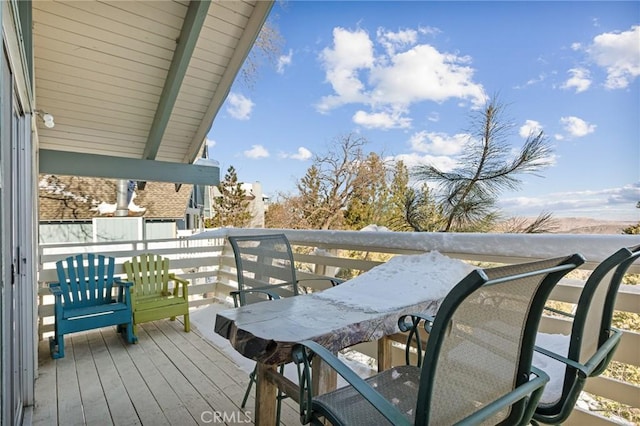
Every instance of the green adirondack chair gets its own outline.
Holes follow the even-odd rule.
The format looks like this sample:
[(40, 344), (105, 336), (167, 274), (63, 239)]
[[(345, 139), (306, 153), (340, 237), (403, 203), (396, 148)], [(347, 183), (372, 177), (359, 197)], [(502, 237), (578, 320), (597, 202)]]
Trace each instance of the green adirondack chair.
[[(184, 331), (190, 332), (188, 294), (188, 281), (178, 277), (173, 273), (169, 273), (169, 259), (153, 254), (148, 253), (135, 256), (129, 261), (125, 262), (124, 267), (129, 281), (133, 282), (131, 289), (131, 297), (133, 312), (133, 332), (136, 336), (136, 325), (142, 323), (167, 318), (174, 320), (176, 316), (184, 315)], [(169, 288), (169, 282), (174, 282), (173, 288)]]

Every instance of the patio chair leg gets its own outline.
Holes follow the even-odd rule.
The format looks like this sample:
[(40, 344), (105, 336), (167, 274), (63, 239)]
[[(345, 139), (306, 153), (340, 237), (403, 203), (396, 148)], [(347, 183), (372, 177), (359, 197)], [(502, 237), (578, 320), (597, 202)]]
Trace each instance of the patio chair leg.
[(190, 332), (190, 319), (189, 314), (186, 314), (183, 316), (184, 320), (184, 328), (185, 332)]
[[(282, 400), (288, 396), (284, 395), (283, 396), (282, 390), (278, 389), (277, 397), (276, 418), (276, 425), (279, 425), (280, 423), (281, 412)], [(279, 373), (284, 376), (284, 364), (279, 366)]]
[(244, 409), (253, 385), (256, 381), (256, 377), (257, 367), (254, 367), (254, 369), (249, 375), (250, 381), (247, 388), (243, 399), (241, 404), (241, 408)]
[(137, 339), (137, 335), (134, 332), (134, 326), (132, 322), (130, 322), (127, 326), (127, 340), (128, 342), (133, 344), (137, 343), (138, 337)]
[(117, 327), (120, 327), (120, 332), (122, 335), (127, 341), (127, 342), (132, 344), (137, 343), (137, 335), (135, 334), (134, 325), (131, 321), (130, 323), (122, 324)]
[[(253, 385), (253, 384), (257, 382), (257, 367), (255, 367), (253, 371), (249, 374), (250, 381), (241, 404), (241, 408), (244, 409)], [(286, 398), (287, 396), (283, 394), (281, 390), (278, 390), (277, 396), (276, 419), (276, 425), (280, 424), (281, 411), (282, 399)], [(279, 366), (279, 373), (284, 375), (284, 365)]]
[(50, 337), (49, 342), (51, 357), (54, 359), (59, 359), (64, 357), (64, 336), (54, 337)]

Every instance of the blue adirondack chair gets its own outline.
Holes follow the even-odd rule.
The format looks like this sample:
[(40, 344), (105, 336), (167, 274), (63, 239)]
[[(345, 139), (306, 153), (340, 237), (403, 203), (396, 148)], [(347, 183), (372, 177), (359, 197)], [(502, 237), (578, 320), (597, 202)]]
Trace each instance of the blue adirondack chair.
[(50, 284), (49, 289), (55, 297), (55, 336), (50, 338), (50, 349), (52, 358), (56, 359), (64, 357), (64, 334), (116, 325), (118, 331), (124, 335), (129, 343), (133, 343), (137, 340), (133, 333), (132, 312), (129, 287), (133, 284), (121, 280), (114, 276), (115, 258), (90, 253), (85, 256), (79, 255), (61, 260), (56, 263), (58, 278), (59, 282)]

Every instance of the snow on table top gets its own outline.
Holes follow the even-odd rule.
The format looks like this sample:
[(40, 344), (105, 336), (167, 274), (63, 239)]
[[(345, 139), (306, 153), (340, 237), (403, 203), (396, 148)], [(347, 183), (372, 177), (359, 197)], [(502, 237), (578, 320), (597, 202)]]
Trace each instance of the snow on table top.
[(331, 300), (355, 308), (367, 311), (384, 312), (396, 310), (423, 301), (433, 300), (440, 301), (458, 282), (472, 271), (474, 267), (462, 261), (445, 256), (435, 250), (424, 254), (395, 256), (387, 262), (339, 285), (318, 293), (314, 293), (313, 297)]

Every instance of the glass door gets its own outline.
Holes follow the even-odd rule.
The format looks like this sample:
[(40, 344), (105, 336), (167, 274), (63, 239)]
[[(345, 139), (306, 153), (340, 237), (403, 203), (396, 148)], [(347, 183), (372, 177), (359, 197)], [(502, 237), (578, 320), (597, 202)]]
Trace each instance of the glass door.
[(18, 289), (20, 272), (19, 253), (19, 235), (20, 213), (18, 209), (18, 192), (19, 154), (18, 143), (22, 136), (18, 134), (21, 117), (18, 108), (18, 103), (14, 97), (13, 76), (4, 47), (3, 50), (1, 73), (2, 79), (0, 113), (0, 250), (0, 268), (1, 272), (0, 289), (0, 338), (2, 346), (0, 369), (1, 386), (0, 391), (2, 405), (0, 413), (0, 423), (9, 425), (20, 424), (22, 419), (23, 397), (22, 363), (23, 355), (20, 343), (21, 328), (19, 322), (23, 306)]

